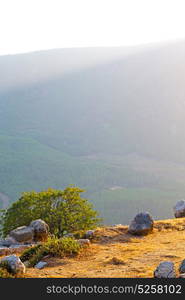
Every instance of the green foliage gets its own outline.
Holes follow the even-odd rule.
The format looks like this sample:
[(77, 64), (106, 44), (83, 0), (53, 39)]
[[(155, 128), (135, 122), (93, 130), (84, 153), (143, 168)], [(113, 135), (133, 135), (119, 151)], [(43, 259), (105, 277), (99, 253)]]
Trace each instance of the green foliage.
[(94, 228), (100, 220), (97, 216), (97, 212), (93, 209), (92, 205), (86, 200), (88, 199), (81, 198), (81, 193), (85, 191), (77, 187), (70, 186), (62, 190), (58, 190), (50, 189), (38, 193), (33, 191), (31, 192), (23, 193), (21, 198), (16, 202), (11, 205), (7, 210), (2, 212), (1, 221), (2, 233), (5, 237), (11, 230), (20, 226), (27, 225), (32, 221), (39, 218), (43, 220), (48, 224), (50, 229), (50, 233), (60, 237), (66, 232), (70, 232), (70, 233), (81, 230), (85, 230)]
[(75, 239), (66, 237), (58, 239), (58, 238), (53, 237), (48, 239), (48, 241), (40, 245), (38, 245), (29, 249), (24, 251), (20, 257), (20, 258), (23, 262), (25, 261), (29, 261), (28, 266), (32, 267), (41, 260), (44, 256), (48, 255), (60, 257), (73, 256), (78, 254), (81, 248), (79, 244)]

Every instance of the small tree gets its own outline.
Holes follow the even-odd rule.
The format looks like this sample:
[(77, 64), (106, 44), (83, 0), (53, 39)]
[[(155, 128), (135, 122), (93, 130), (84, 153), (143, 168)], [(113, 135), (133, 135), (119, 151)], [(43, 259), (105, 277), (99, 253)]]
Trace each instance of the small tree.
[(46, 191), (36, 192), (35, 191), (23, 193), (20, 199), (12, 204), (7, 210), (3, 210), (1, 214), (1, 232), (4, 237), (12, 230), (20, 226), (29, 225), (32, 220), (38, 219), (42, 219), (49, 225), (51, 233), (59, 237), (63, 235), (66, 232), (74, 232), (91, 229), (95, 228), (99, 222), (98, 213), (93, 208), (92, 204), (87, 201), (87, 199), (81, 198), (81, 193), (85, 191), (77, 187), (70, 186), (62, 190), (47, 189)]

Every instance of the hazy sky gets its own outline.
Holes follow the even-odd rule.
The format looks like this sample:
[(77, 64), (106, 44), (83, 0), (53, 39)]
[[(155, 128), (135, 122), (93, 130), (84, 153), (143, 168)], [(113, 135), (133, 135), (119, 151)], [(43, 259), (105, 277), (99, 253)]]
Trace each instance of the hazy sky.
[(185, 0), (176, 0), (0, 0), (0, 54), (18, 53), (44, 49), (68, 47), (101, 46), (119, 46), (139, 44), (167, 40), (176, 39), (185, 37)]

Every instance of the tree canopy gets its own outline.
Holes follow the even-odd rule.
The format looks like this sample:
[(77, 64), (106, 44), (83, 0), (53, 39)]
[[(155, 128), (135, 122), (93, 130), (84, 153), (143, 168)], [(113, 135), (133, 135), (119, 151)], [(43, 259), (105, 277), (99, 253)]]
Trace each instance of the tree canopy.
[(93, 208), (92, 204), (88, 200), (81, 197), (81, 193), (85, 191), (77, 187), (69, 186), (62, 190), (48, 189), (44, 191), (38, 192), (33, 191), (29, 192), (24, 192), (19, 200), (15, 202), (7, 209), (1, 211), (1, 233), (4, 237), (12, 230), (20, 226), (27, 225), (33, 220), (38, 219), (44, 220), (49, 226), (51, 233), (59, 237), (67, 233), (71, 233), (85, 230), (92, 229), (99, 223), (98, 213)]

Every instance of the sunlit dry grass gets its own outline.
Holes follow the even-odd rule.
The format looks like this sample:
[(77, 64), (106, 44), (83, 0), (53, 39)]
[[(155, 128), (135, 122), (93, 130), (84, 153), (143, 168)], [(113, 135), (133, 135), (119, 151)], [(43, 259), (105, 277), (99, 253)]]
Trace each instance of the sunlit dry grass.
[(185, 235), (185, 218), (160, 221), (155, 221), (153, 233), (143, 237), (133, 237), (127, 233), (128, 226), (106, 227), (98, 228), (96, 232), (96, 236), (90, 247), (85, 249), (75, 258), (66, 258), (62, 259), (52, 258), (47, 258), (48, 263), (48, 267), (42, 270), (31, 269), (27, 269), (26, 276), (29, 277), (48, 277), (52, 278), (57, 277), (61, 278), (72, 277), (84, 277), (88, 278), (95, 277), (120, 277), (125, 278), (132, 277), (153, 277), (153, 273), (157, 265), (162, 261), (174, 261), (177, 272), (180, 263), (185, 257), (184, 247)]

